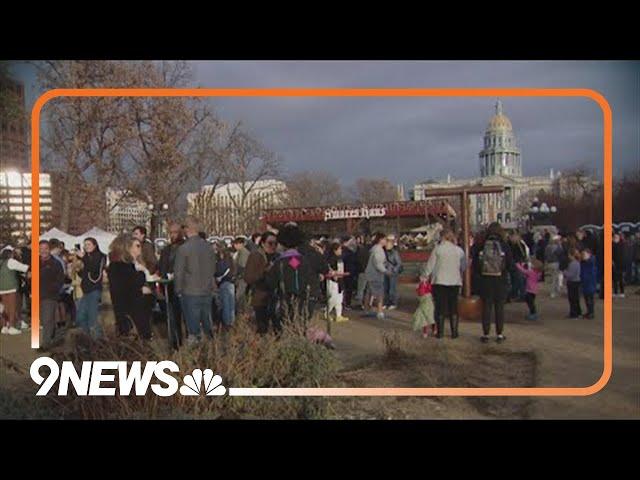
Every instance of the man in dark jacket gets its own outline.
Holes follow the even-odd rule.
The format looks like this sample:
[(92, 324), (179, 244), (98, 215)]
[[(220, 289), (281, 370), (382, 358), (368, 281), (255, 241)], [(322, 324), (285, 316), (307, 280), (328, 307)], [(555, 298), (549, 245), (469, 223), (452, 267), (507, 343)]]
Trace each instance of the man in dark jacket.
[(364, 235), (360, 235), (356, 237), (357, 247), (356, 251), (358, 279), (357, 280), (357, 286), (356, 301), (360, 303), (362, 309), (366, 309), (363, 303), (365, 298), (366, 280), (366, 276), (364, 272), (368, 264), (370, 252), (372, 245), (368, 245)]
[[(160, 274), (163, 279), (173, 279), (176, 254), (178, 249), (184, 243), (184, 236), (181, 226), (175, 222), (169, 224), (169, 234), (170, 244), (163, 249), (161, 253), (158, 265)], [(179, 299), (175, 293), (175, 287), (173, 283), (168, 283), (167, 288), (169, 311), (167, 312), (166, 302), (160, 302), (162, 312), (169, 317), (171, 342), (174, 348), (178, 348), (182, 343), (182, 313)]]
[(321, 298), (322, 294), (321, 284), (325, 277), (329, 271), (329, 266), (324, 255), (314, 246), (309, 243), (305, 243), (298, 248), (298, 250), (308, 262), (310, 264), (313, 275), (310, 279), (310, 289), (308, 305), (308, 314), (310, 319), (313, 315), (316, 307)]
[(50, 255), (49, 241), (43, 240), (39, 242), (40, 258), (40, 320), (43, 326), (41, 342), (41, 348), (47, 348), (53, 339), (56, 327), (56, 312), (58, 305), (59, 294), (64, 283), (65, 274), (59, 263)]
[(342, 239), (342, 258), (345, 272), (350, 274), (344, 278), (344, 292), (343, 301), (345, 309), (350, 309), (351, 307), (352, 299), (357, 290), (357, 281), (359, 272), (358, 265), (357, 248), (358, 246), (354, 237), (347, 236)]
[(273, 266), (266, 274), (266, 285), (275, 293), (278, 304), (275, 312), (279, 327), (285, 322), (298, 324), (306, 327), (309, 312), (308, 308), (311, 286), (316, 275), (313, 267), (309, 261), (298, 249), (304, 242), (304, 235), (297, 225), (291, 221), (279, 230), (277, 237), (278, 242), (284, 249), (277, 258)]

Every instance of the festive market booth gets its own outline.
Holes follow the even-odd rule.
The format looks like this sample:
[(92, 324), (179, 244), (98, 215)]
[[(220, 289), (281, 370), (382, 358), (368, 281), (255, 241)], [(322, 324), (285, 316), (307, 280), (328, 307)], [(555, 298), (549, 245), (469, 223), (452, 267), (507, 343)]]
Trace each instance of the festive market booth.
[(411, 233), (412, 229), (437, 222), (450, 223), (455, 222), (456, 212), (447, 202), (442, 200), (434, 201), (405, 201), (389, 202), (365, 205), (343, 205), (323, 207), (267, 209), (261, 219), (264, 227), (279, 228), (288, 222), (296, 222), (304, 232), (311, 236), (334, 237), (347, 234), (354, 235), (360, 234), (369, 235), (377, 231), (382, 231), (389, 234), (395, 234), (399, 239), (400, 235)]
[(335, 238), (346, 234), (353, 235), (363, 234), (368, 236), (378, 231), (395, 235), (404, 267), (404, 272), (400, 279), (401, 283), (417, 281), (419, 265), (427, 260), (429, 251), (444, 225), (455, 227), (456, 212), (447, 201), (443, 200), (402, 201), (365, 205), (345, 205), (326, 207), (268, 209), (262, 218), (264, 228), (278, 229), (288, 222), (296, 222), (308, 236), (322, 236), (326, 238)]

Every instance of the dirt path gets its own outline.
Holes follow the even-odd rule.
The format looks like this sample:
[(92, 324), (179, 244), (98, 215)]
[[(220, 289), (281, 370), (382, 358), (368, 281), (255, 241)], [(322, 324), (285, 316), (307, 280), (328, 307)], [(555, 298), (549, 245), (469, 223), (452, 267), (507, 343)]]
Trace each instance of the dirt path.
[[(401, 302), (406, 308), (390, 312), (384, 321), (362, 317), (360, 312), (346, 312), (351, 321), (332, 325), (332, 334), (338, 346), (336, 354), (342, 365), (341, 379), (349, 385), (366, 387), (405, 386), (589, 386), (601, 376), (603, 368), (603, 320), (601, 303), (596, 302), (596, 320), (565, 319), (568, 307), (566, 298), (549, 299), (545, 291), (539, 296), (540, 321), (530, 322), (524, 319), (526, 306), (520, 303), (506, 305), (506, 342), (501, 345), (479, 343), (480, 324), (461, 322), (459, 340), (421, 339), (411, 328), (411, 314), (414, 304), (413, 287), (404, 284), (401, 288)], [(332, 403), (331, 418), (640, 418), (640, 296), (632, 294), (636, 288), (629, 288), (627, 299), (614, 299), (614, 371), (610, 381), (603, 391), (589, 397), (439, 398), (404, 398), (390, 397), (337, 399)], [(28, 379), (28, 367), (38, 355), (30, 347), (29, 334), (14, 336), (0, 335), (0, 382), (3, 387), (24, 389), (33, 387)], [(400, 352), (395, 358), (388, 357), (384, 339)]]
[[(596, 320), (564, 319), (568, 309), (566, 298), (551, 299), (544, 290), (539, 297), (540, 320), (532, 323), (524, 319), (526, 307), (522, 302), (506, 305), (506, 342), (501, 345), (484, 345), (479, 342), (480, 324), (466, 322), (461, 323), (459, 340), (418, 339), (411, 329), (410, 308), (386, 313), (388, 319), (381, 321), (374, 318), (364, 318), (356, 312), (350, 312), (351, 322), (333, 326), (332, 333), (339, 347), (338, 354), (347, 370), (359, 368), (369, 360), (384, 355), (382, 332), (396, 331), (423, 350), (439, 348), (458, 356), (468, 370), (462, 378), (476, 386), (505, 386), (505, 379), (512, 378), (525, 383), (517, 386), (590, 386), (598, 380), (603, 370), (603, 316), (601, 303), (596, 303)], [(462, 417), (484, 417), (483, 412), (490, 416), (507, 417), (520, 414), (528, 418), (640, 418), (640, 296), (633, 294), (635, 287), (625, 299), (614, 299), (614, 370), (611, 380), (601, 392), (588, 397), (521, 398), (526, 405), (521, 408), (511, 408), (519, 400), (491, 398), (468, 399), (478, 410)], [(402, 286), (402, 295), (411, 308), (412, 290), (411, 286)], [(387, 386), (388, 382), (372, 375), (368, 384), (362, 386)], [(403, 373), (398, 373), (394, 380), (402, 382), (392, 386), (427, 386), (403, 381)], [(497, 350), (506, 353), (503, 359), (486, 354)], [(424, 410), (418, 418), (440, 417)], [(449, 398), (440, 399), (440, 404), (460, 403)], [(533, 374), (533, 385), (525, 385), (529, 374)], [(462, 386), (448, 383), (438, 383), (437, 386)]]

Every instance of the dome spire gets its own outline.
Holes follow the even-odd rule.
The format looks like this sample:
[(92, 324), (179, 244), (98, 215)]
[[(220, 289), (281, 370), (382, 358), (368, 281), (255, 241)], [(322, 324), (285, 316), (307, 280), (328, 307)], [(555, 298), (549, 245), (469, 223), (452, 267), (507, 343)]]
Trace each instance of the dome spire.
[(498, 98), (496, 103), (495, 106), (496, 115), (502, 115), (503, 113), (503, 106), (501, 100)]

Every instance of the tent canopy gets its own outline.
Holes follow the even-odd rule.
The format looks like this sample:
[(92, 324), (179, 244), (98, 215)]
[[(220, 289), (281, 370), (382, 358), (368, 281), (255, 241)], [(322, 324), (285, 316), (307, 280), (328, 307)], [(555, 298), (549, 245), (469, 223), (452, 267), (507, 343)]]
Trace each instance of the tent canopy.
[(61, 241), (65, 243), (65, 247), (68, 249), (72, 248), (75, 243), (78, 243), (78, 238), (67, 233), (54, 227), (40, 236), (40, 240), (45, 240), (56, 239)]

